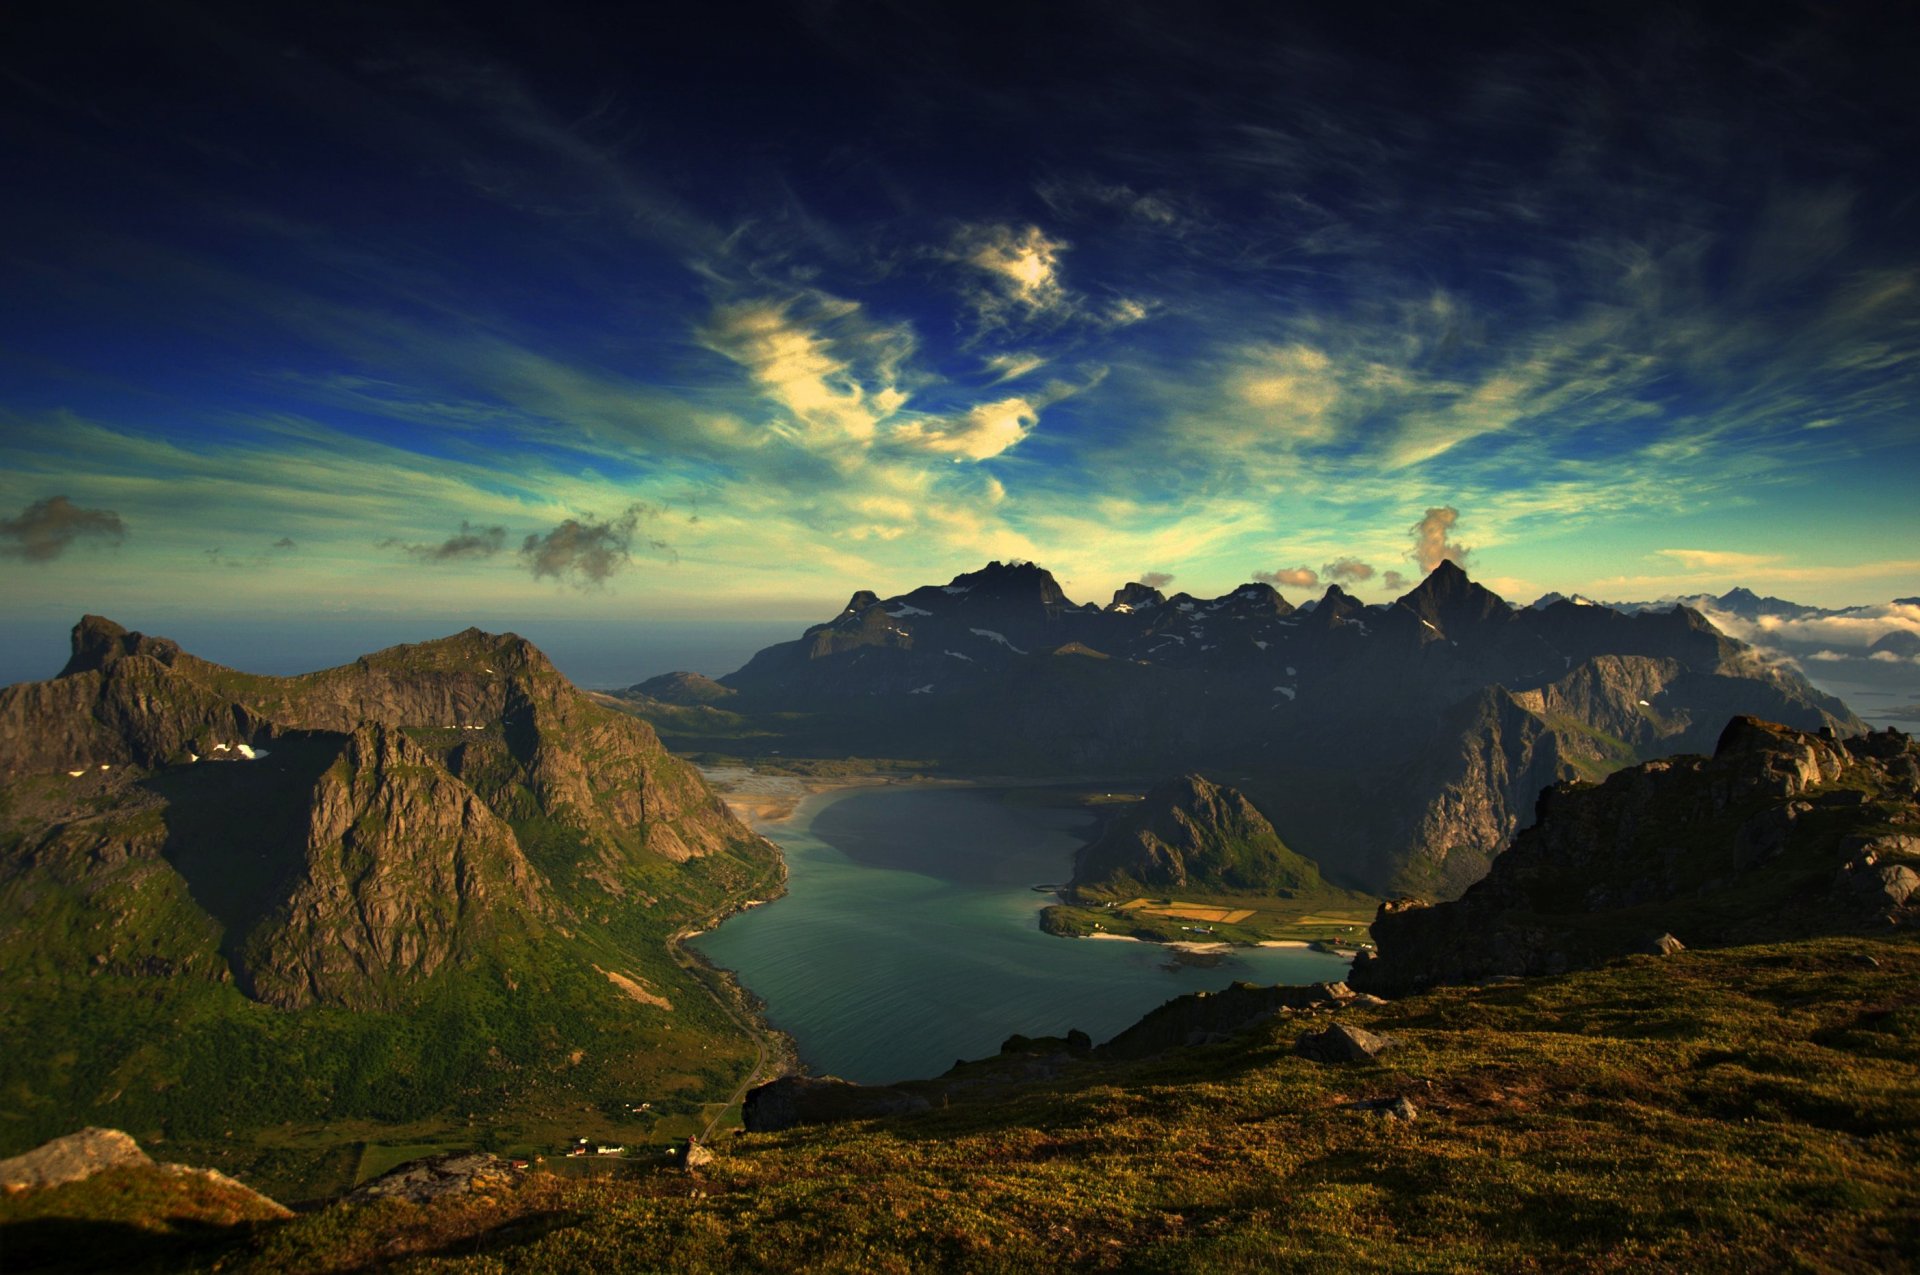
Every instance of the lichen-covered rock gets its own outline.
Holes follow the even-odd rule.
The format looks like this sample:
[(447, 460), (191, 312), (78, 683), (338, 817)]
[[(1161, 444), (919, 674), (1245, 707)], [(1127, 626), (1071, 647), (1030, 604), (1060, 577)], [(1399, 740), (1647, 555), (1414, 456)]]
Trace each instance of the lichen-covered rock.
[(291, 1217), (291, 1210), (217, 1170), (172, 1163), (156, 1164), (130, 1134), (115, 1129), (90, 1127), (48, 1142), (25, 1154), (0, 1161), (0, 1189), (14, 1193), (86, 1180), (100, 1173), (119, 1171), (153, 1174), (163, 1178), (192, 1180), (199, 1188), (187, 1211), (200, 1216), (223, 1215), (228, 1221)]

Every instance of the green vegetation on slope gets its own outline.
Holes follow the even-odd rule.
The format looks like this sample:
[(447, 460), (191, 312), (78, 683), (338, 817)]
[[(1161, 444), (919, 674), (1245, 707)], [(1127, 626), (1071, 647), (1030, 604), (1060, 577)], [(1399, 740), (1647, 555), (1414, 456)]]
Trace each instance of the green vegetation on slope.
[[(1192, 1271), (1586, 1269), (1893, 1269), (1920, 1247), (1920, 943), (1896, 933), (1630, 959), (1596, 970), (1484, 989), (1448, 989), (1336, 1016), (1401, 1042), (1371, 1064), (1325, 1065), (1295, 1056), (1294, 1039), (1325, 1016), (1273, 1018), (1230, 1041), (1131, 1064), (1089, 1064), (1021, 1091), (892, 1120), (732, 1137), (698, 1179), (657, 1171), (622, 1180), (577, 1182), (536, 1175), (496, 1198), (330, 1210), (271, 1225), (208, 1235), (197, 1261), (229, 1270), (345, 1271), (369, 1265), (455, 1271), (1081, 1269)], [(49, 1217), (50, 1195), (0, 1202), (0, 1218)], [(1410, 1123), (1355, 1104), (1406, 1096), (1418, 1113)], [(68, 1188), (67, 1217), (101, 1207), (83, 1188)]]
[[(0, 1051), (0, 1155), (11, 1154), (88, 1123), (123, 1127), (174, 1159), (214, 1166), (291, 1200), (327, 1194), (350, 1185), (364, 1145), (394, 1142), (539, 1153), (577, 1134), (633, 1142), (685, 1136), (748, 1075), (757, 1051), (714, 997), (715, 975), (669, 960), (668, 938), (744, 897), (778, 889), (778, 855), (767, 842), (750, 841), (682, 864), (637, 857), (619, 876), (625, 899), (581, 891), (566, 926), (536, 938), (515, 939), (428, 978), (391, 1012), (358, 1012), (323, 1006), (286, 1011), (245, 998), (216, 961), (200, 960), (218, 933), (173, 875), (136, 859), (65, 886), (26, 876), (0, 882), (0, 909), (33, 919), (0, 937), (0, 962), (9, 972), (8, 994), (0, 1000), (0, 1037), (26, 1046)], [(582, 858), (574, 833), (530, 818), (516, 827), (531, 852), (545, 846), (556, 863)], [(618, 972), (673, 1006), (671, 1010), (636, 999), (607, 975)], [(130, 934), (145, 938), (110, 960), (95, 954)]]

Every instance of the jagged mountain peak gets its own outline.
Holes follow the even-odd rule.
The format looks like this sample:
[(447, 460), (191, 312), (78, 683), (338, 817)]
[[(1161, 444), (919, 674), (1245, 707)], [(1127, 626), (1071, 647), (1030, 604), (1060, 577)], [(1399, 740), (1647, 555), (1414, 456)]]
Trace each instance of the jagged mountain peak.
[(1012, 560), (1003, 563), (995, 559), (979, 570), (955, 576), (946, 589), (953, 592), (973, 592), (1011, 597), (1031, 597), (1043, 603), (1053, 605), (1070, 605), (1058, 583), (1048, 570), (1032, 562)]
[(1500, 596), (1471, 580), (1465, 571), (1450, 560), (1443, 560), (1414, 588), (1395, 603), (1444, 630), (1450, 625), (1476, 624), (1512, 615), (1511, 607)]
[(1159, 589), (1139, 582), (1129, 582), (1115, 592), (1107, 611), (1136, 612), (1152, 609), (1164, 605), (1167, 599)]
[(1285, 616), (1293, 612), (1294, 608), (1279, 591), (1269, 584), (1261, 582), (1247, 582), (1213, 600), (1209, 605), (1212, 609), (1230, 608)]
[(130, 655), (145, 655), (170, 666), (181, 656), (181, 647), (172, 640), (128, 630), (123, 626), (103, 616), (87, 614), (71, 629), (71, 657), (58, 676), (65, 677), (84, 672), (102, 670)]
[(1404, 902), (1384, 906), (1372, 929), (1379, 955), (1356, 962), (1349, 980), (1354, 988), (1396, 994), (1438, 982), (1476, 982), (1493, 976), (1559, 973), (1619, 956), (1833, 933), (1882, 933), (1911, 923), (1920, 906), (1920, 839), (1909, 830), (1919, 816), (1920, 751), (1906, 735), (1890, 730), (1841, 739), (1835, 731), (1808, 732), (1743, 714), (1726, 725), (1711, 758), (1681, 755), (1617, 771), (1601, 782), (1556, 786), (1542, 792), (1535, 820), (1458, 901), (1426, 907)]

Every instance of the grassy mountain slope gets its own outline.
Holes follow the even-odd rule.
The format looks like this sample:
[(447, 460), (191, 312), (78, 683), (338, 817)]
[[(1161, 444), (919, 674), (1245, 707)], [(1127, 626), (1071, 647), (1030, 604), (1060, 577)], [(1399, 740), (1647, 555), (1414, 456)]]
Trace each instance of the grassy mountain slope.
[[(516, 1190), (421, 1207), (386, 1203), (207, 1233), (192, 1262), (232, 1270), (392, 1268), (473, 1271), (870, 1269), (1387, 1270), (1899, 1269), (1920, 1246), (1920, 948), (1892, 934), (1628, 959), (1605, 968), (1488, 989), (1449, 988), (1337, 1017), (1401, 1041), (1374, 1063), (1327, 1065), (1294, 1055), (1295, 1036), (1325, 1019), (1280, 1016), (1226, 1043), (1070, 1073), (1026, 1090), (889, 1120), (734, 1137), (694, 1181), (669, 1169), (586, 1183), (531, 1174)], [(0, 1203), (0, 1238), (107, 1208), (108, 1188), (83, 1184)], [(1406, 1096), (1418, 1114), (1410, 1123), (1356, 1104)], [(170, 1237), (160, 1235), (165, 1269), (191, 1269)]]

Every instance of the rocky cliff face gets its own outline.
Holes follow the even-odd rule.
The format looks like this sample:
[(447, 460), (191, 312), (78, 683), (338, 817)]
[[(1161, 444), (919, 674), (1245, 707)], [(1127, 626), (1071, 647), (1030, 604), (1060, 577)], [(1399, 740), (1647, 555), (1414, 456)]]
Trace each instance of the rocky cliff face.
[(1099, 837), (1076, 853), (1073, 886), (1083, 888), (1144, 886), (1158, 888), (1206, 887), (1284, 895), (1321, 886), (1316, 865), (1289, 850), (1265, 817), (1238, 790), (1214, 784), (1199, 775), (1188, 774), (1155, 787), (1140, 803), (1116, 816)]
[(256, 998), (286, 1008), (325, 1003), (361, 1008), (388, 1007), (397, 1002), (396, 990), (509, 933), (524, 933), (550, 912), (539, 879), (506, 824), (430, 755), (394, 727), (366, 723), (352, 733), (312, 791), (304, 873), (284, 906), (247, 938), (242, 949), (241, 985)]
[(1652, 761), (1614, 774), (1601, 783), (1559, 785), (1541, 796), (1536, 820), (1458, 901), (1431, 906), (1408, 902), (1386, 905), (1372, 928), (1378, 955), (1356, 963), (1350, 983), (1365, 990), (1394, 994), (1433, 984), (1556, 972), (1639, 951), (1656, 951), (1665, 937), (1693, 946), (1770, 940), (1908, 925), (1920, 917), (1920, 746), (1892, 730), (1842, 739), (1741, 716), (1726, 726), (1711, 757), (1684, 756)]

